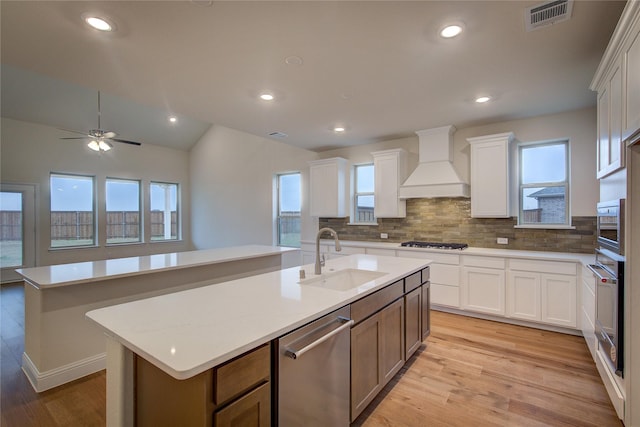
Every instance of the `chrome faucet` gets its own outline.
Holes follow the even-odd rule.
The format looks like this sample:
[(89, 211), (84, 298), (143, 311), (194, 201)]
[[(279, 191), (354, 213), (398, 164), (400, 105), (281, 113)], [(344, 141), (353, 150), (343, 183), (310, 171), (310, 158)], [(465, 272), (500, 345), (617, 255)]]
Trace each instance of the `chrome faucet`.
[(341, 251), (341, 246), (338, 237), (337, 233), (331, 228), (326, 227), (319, 230), (316, 237), (316, 248), (315, 269), (314, 274), (319, 275), (321, 274), (321, 267), (325, 265), (324, 255), (322, 261), (320, 258), (320, 246), (319, 244), (321, 235), (326, 232), (330, 233), (331, 237), (335, 240), (335, 251)]

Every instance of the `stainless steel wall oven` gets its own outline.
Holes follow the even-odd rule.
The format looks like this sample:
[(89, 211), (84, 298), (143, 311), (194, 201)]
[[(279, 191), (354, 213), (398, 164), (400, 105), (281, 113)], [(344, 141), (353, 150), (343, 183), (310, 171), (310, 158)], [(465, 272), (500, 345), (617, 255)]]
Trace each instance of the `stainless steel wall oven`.
[(588, 265), (597, 277), (596, 289), (596, 310), (595, 333), (601, 350), (612, 370), (618, 375), (622, 377), (624, 364), (623, 356), (624, 352), (624, 331), (623, 327), (624, 319), (624, 264), (625, 260), (623, 256), (605, 248), (596, 249), (596, 264)]
[(625, 208), (625, 199), (612, 200), (614, 201), (601, 202), (597, 204), (597, 240), (600, 247), (610, 250), (617, 254), (624, 255), (624, 226), (625, 218), (624, 214)]

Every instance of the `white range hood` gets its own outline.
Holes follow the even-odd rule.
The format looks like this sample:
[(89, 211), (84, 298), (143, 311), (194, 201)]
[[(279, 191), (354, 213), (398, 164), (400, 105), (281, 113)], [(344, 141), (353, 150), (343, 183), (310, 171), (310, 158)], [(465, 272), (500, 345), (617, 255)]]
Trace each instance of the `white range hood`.
[(414, 198), (460, 197), (470, 197), (469, 184), (462, 180), (453, 165), (453, 134), (457, 129), (453, 126), (445, 126), (437, 128), (415, 131), (419, 138), (419, 164), (402, 185), (399, 190), (399, 198), (403, 199)]

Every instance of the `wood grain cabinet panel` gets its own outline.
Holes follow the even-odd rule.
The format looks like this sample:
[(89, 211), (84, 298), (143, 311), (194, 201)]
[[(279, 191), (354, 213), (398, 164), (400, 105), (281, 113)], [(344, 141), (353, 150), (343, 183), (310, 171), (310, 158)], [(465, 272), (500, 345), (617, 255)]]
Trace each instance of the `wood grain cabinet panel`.
[(421, 320), (422, 302), (422, 288), (418, 288), (405, 295), (405, 360), (408, 360), (420, 346), (422, 342)]
[(242, 397), (215, 413), (215, 427), (266, 427), (271, 425), (271, 392), (269, 383), (266, 383)]

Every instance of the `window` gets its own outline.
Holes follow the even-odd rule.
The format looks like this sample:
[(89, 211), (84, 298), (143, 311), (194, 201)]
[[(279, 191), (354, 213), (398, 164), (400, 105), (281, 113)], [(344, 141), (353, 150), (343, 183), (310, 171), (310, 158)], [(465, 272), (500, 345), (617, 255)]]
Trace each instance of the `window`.
[(568, 174), (569, 168), (568, 141), (558, 141), (554, 142), (523, 145), (519, 146), (520, 183), (519, 194), (520, 204), (519, 225), (569, 225), (569, 191)]
[(178, 240), (178, 220), (179, 216), (178, 207), (178, 184), (172, 183), (151, 182), (150, 187), (151, 227), (151, 241), (155, 241)]
[(375, 223), (374, 210), (374, 164), (364, 164), (354, 166), (354, 216), (353, 223)]
[(141, 233), (140, 182), (135, 180), (127, 180), (123, 179), (107, 178), (106, 183), (106, 243), (111, 244), (141, 242)]
[(95, 219), (94, 178), (90, 176), (56, 174), (52, 173), (50, 177), (50, 209), (51, 231), (51, 248), (82, 246), (95, 246)]
[(279, 246), (300, 247), (300, 228), (301, 206), (301, 177), (300, 173), (279, 174), (276, 179), (277, 191), (277, 243)]

